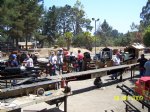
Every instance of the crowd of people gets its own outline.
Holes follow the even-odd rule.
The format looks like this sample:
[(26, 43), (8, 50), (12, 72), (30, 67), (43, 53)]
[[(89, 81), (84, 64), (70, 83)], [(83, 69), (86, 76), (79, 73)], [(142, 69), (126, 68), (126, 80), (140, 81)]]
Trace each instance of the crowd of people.
[(75, 72), (82, 71), (83, 63), (84, 55), (80, 52), (82, 51), (78, 50), (78, 54), (76, 57), (75, 54), (72, 52), (68, 53), (70, 52), (66, 51), (64, 52), (62, 48), (60, 48), (57, 53), (52, 51), (49, 57), (49, 63), (47, 64), (47, 68), (49, 72), (50, 75), (54, 75), (58, 74), (55, 72), (58, 71), (60, 75), (61, 74), (65, 71), (68, 72), (70, 72), (68, 68), (70, 67), (74, 68), (71, 70), (77, 71)]
[(30, 67), (34, 67), (34, 65), (37, 61), (37, 57), (33, 54), (27, 54), (23, 52), (24, 53), (18, 53), (20, 54), (15, 53), (11, 53), (9, 56), (8, 62), (6, 63), (7, 67), (17, 67), (21, 66)]
[[(142, 56), (138, 59), (137, 60), (138, 64), (139, 62), (139, 73), (140, 77), (145, 76), (150, 76), (150, 58), (149, 60), (145, 58), (145, 55), (143, 54), (140, 55)], [(124, 58), (122, 54), (120, 53), (122, 52), (116, 52), (114, 57), (112, 58), (113, 64), (113, 66), (117, 66), (121, 65), (121, 61), (124, 61)], [(114, 72), (111, 77), (113, 78), (111, 79), (117, 79), (118, 73), (120, 72)]]
[[(49, 59), (49, 61), (47, 65), (46, 66), (46, 72), (52, 76), (57, 74), (57, 70), (58, 72), (58, 74), (62, 74), (64, 71), (69, 72), (70, 72), (68, 68), (71, 67), (73, 71), (78, 72), (84, 70), (83, 67), (83, 61), (85, 65), (87, 59), (85, 62), (86, 57), (88, 57), (90, 60), (88, 61), (91, 61), (91, 59), (90, 55), (89, 58), (85, 53), (81, 53), (81, 50), (78, 50), (78, 54), (75, 56), (76, 55), (72, 52), (65, 51), (61, 48), (56, 52), (52, 51), (50, 54), (48, 61)], [(37, 62), (37, 57), (33, 54), (27, 54), (23, 52), (24, 53), (22, 53), (18, 55), (14, 53), (13, 53), (9, 56), (9, 60), (8, 61), (7, 66), (12, 67), (24, 66), (27, 67), (34, 67), (34, 63), (35, 65)], [(139, 62), (139, 68), (140, 76), (150, 76), (150, 58), (149, 60), (145, 58), (144, 54), (142, 54), (140, 58), (136, 61)], [(120, 66), (122, 59), (123, 61), (121, 52), (117, 51), (119, 52), (116, 52), (112, 59), (113, 63), (113, 66)], [(117, 79), (118, 73), (116, 72), (115, 71), (112, 75), (112, 79)]]

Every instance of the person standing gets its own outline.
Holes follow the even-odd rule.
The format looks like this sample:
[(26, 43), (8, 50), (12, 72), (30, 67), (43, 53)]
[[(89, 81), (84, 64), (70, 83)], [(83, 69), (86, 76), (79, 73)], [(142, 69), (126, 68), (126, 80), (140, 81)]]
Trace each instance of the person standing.
[(50, 72), (51, 70), (50, 75), (56, 75), (56, 66), (57, 58), (54, 52), (52, 52), (50, 58), (49, 56), (50, 69), (51, 69)]
[(145, 70), (145, 72), (144, 76), (150, 76), (150, 59), (146, 62), (145, 62), (144, 66)]
[[(119, 66), (121, 61), (120, 58), (120, 53), (116, 53), (114, 58), (113, 59), (113, 66)], [(112, 79), (114, 79), (115, 78), (116, 80), (119, 72), (118, 70), (114, 70), (113, 72), (114, 72), (112, 75)]]
[(64, 49), (60, 48), (57, 55), (57, 64), (58, 66), (59, 74), (62, 74), (63, 64), (64, 62), (63, 61), (64, 55), (63, 50)]
[(78, 53), (77, 58), (79, 67), (79, 71), (82, 71), (83, 59), (84, 57), (80, 50), (78, 50)]
[(139, 62), (139, 68), (140, 76), (144, 76), (145, 72), (144, 64), (147, 62), (147, 59), (146, 59), (144, 54), (141, 54), (141, 58), (140, 58), (136, 61)]

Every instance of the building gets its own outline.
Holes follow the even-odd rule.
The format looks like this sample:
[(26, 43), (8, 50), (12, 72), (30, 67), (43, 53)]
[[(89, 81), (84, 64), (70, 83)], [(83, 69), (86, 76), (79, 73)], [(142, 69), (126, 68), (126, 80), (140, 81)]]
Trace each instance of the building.
[[(19, 48), (24, 49), (26, 49), (26, 42), (18, 42), (18, 44)], [(29, 49), (34, 48), (34, 44), (31, 42), (27, 42), (27, 48)]]

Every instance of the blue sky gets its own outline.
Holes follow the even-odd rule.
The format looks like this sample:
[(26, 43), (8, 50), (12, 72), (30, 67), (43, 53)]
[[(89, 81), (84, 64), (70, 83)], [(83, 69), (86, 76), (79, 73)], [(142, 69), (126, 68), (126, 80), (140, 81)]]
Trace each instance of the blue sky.
[[(93, 18), (97, 19), (98, 17), (100, 20), (101, 21), (97, 22), (97, 26), (103, 22), (105, 18), (109, 25), (113, 27), (113, 29), (117, 29), (118, 31), (122, 33), (126, 33), (129, 29), (130, 32), (130, 26), (132, 23), (133, 21), (135, 24), (139, 24), (140, 20), (141, 20), (140, 16), (141, 10), (142, 12), (142, 7), (146, 5), (147, 1), (148, 0), (80, 0), (84, 7), (83, 11), (84, 10), (86, 14), (86, 17), (90, 19)], [(75, 4), (76, 0), (44, 0), (44, 4), (47, 9), (53, 5), (58, 6), (64, 6), (67, 4), (72, 6)], [(94, 27), (94, 22), (94, 21), (90, 24)], [(93, 27), (93, 32), (94, 30), (94, 28)]]

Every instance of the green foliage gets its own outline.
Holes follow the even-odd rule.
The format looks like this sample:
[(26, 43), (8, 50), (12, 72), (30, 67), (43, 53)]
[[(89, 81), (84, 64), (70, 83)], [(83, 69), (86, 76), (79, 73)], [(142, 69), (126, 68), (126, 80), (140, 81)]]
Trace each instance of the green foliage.
[[(18, 45), (18, 39), (22, 40), (26, 40), (27, 42), (27, 36), (29, 39), (28, 39), (29, 41), (33, 33), (34, 32), (39, 28), (39, 26), (41, 15), (43, 11), (42, 5), (39, 5), (37, 0), (28, 0), (30, 1), (22, 0), (5, 0), (1, 6), (0, 9), (0, 16), (1, 14), (0, 21), (0, 26), (1, 32), (6, 34), (14, 40), (15, 38), (16, 42), (16, 45)], [(25, 36), (26, 38), (24, 38)]]
[(148, 47), (150, 47), (150, 32), (146, 32), (143, 38), (143, 40), (144, 44)]
[(146, 4), (146, 6), (143, 6), (142, 11), (140, 15), (140, 17), (144, 20), (140, 21), (142, 22), (144, 26), (146, 26), (150, 25), (150, 1), (148, 0)]
[(73, 45), (77, 47), (84, 47), (89, 50), (93, 50), (92, 49), (93, 42), (95, 42), (95, 37), (91, 36), (91, 33), (89, 32), (83, 32), (79, 34), (73, 38)]
[(67, 43), (67, 50), (71, 49), (70, 48), (71, 43), (73, 35), (72, 32), (65, 32), (64, 36)]
[(49, 35), (47, 36), (51, 38), (49, 39), (57, 39), (56, 34), (63, 35), (67, 32), (73, 32), (73, 36), (74, 35), (81, 33), (84, 27), (87, 31), (91, 31), (92, 30), (92, 26), (90, 25), (91, 21), (90, 19), (86, 18), (85, 17), (85, 13), (83, 9), (83, 6), (80, 1), (77, 1), (73, 7), (69, 6), (71, 5), (66, 5), (62, 7), (56, 7), (54, 6), (50, 7), (45, 17), (44, 32), (44, 34)]
[(66, 40), (61, 36), (60, 36), (57, 41), (56, 44), (61, 47), (65, 47), (67, 44), (66, 45)]
[(143, 42), (148, 48), (150, 45), (150, 26), (146, 27), (148, 28), (145, 28), (143, 40)]

